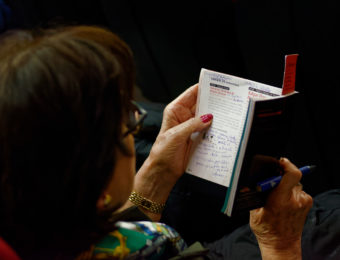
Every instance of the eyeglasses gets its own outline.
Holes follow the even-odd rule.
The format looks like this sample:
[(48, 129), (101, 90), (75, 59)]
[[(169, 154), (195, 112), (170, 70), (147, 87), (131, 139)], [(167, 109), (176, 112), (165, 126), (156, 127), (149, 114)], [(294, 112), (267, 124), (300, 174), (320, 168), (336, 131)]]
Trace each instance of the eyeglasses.
[(127, 125), (128, 130), (123, 134), (123, 138), (129, 135), (130, 134), (137, 135), (140, 130), (141, 130), (143, 123), (143, 122), (147, 115), (147, 111), (144, 109), (134, 101), (133, 100), (131, 101), (132, 107), (132, 108), (129, 113)]

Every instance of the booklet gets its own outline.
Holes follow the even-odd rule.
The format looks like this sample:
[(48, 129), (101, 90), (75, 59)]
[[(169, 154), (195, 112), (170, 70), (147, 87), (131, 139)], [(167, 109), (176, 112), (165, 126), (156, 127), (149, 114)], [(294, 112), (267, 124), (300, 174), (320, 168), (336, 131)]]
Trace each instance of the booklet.
[(294, 105), (296, 101), (295, 80), (295, 71), (297, 54), (286, 56), (286, 61), (283, 87), (279, 88), (226, 74), (205, 69), (201, 69), (196, 111), (196, 116), (212, 113), (214, 117), (211, 127), (205, 132), (192, 136), (193, 142), (187, 167), (186, 172), (193, 175), (223, 186), (228, 187), (224, 205), (221, 211), (230, 216), (233, 210), (247, 210), (263, 206), (266, 194), (256, 189), (256, 183), (276, 174), (278, 170), (276, 157), (283, 156), (284, 147), (291, 128), (291, 120), (294, 114)]

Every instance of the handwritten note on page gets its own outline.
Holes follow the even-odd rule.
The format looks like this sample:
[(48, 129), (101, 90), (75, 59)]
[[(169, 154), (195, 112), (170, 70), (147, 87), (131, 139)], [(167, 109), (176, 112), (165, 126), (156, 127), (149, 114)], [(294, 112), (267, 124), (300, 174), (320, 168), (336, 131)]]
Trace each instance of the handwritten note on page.
[(258, 98), (264, 98), (281, 94), (281, 89), (240, 78), (208, 70), (203, 68), (200, 75), (198, 101), (196, 111), (196, 116), (200, 116), (208, 113), (212, 113), (214, 117), (213, 122), (208, 131), (196, 136), (190, 152), (190, 157), (186, 172), (221, 185), (228, 187), (229, 185), (243, 129), (249, 101), (249, 97)]

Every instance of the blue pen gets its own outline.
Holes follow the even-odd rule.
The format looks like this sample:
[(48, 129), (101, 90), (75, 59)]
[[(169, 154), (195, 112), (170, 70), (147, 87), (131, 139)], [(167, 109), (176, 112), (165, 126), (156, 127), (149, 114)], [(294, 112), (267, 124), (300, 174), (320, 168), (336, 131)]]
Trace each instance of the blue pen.
[[(282, 178), (282, 176), (275, 176), (277, 177), (272, 177), (263, 181), (257, 183), (257, 190), (262, 192), (270, 190), (277, 186), (280, 182)], [(298, 169), (302, 172), (302, 174), (303, 176), (308, 174), (314, 171), (316, 167), (315, 165), (310, 165), (312, 166), (305, 166)]]

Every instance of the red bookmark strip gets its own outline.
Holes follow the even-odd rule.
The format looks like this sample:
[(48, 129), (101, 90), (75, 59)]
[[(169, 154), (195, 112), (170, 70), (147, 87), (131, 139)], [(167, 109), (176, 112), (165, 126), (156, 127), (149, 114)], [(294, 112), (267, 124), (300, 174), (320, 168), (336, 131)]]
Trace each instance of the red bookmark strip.
[(285, 58), (285, 69), (283, 83), (282, 91), (282, 95), (284, 95), (295, 91), (295, 86), (296, 70), (296, 66), (298, 55), (299, 54), (294, 54), (290, 55), (286, 55)]

